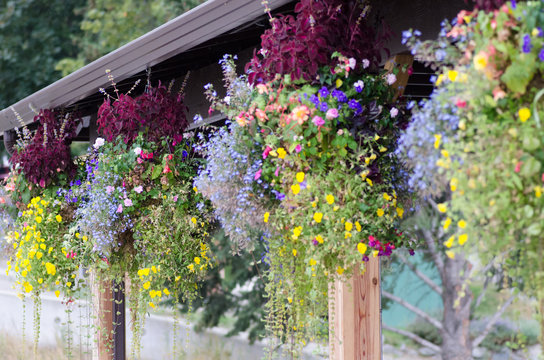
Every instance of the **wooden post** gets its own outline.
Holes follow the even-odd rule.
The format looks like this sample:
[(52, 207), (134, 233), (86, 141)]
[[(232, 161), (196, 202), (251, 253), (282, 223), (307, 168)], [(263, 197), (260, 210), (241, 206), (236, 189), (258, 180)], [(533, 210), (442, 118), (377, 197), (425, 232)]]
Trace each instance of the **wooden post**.
[(337, 281), (331, 288), (334, 303), (330, 303), (330, 315), (328, 319), (332, 319), (331, 331), (329, 339), (330, 349), (330, 360), (382, 360), (381, 337), (381, 301), (380, 278), (380, 259), (372, 257), (365, 265), (366, 269), (364, 275), (357, 275), (345, 282)]
[(125, 297), (125, 282), (122, 280), (118, 282), (113, 280), (113, 307), (112, 320), (114, 332), (114, 350), (114, 360), (125, 360), (126, 356), (126, 335), (125, 314), (126, 310)]

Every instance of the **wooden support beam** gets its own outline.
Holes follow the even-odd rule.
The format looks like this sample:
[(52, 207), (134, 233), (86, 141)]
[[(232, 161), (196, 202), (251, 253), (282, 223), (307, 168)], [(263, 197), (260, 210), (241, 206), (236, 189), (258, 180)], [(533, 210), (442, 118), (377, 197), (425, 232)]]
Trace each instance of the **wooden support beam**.
[(329, 340), (330, 346), (330, 360), (382, 360), (381, 337), (381, 305), (380, 282), (380, 259), (372, 257), (365, 265), (365, 274), (355, 276), (345, 282), (337, 281), (331, 288), (332, 301), (329, 306), (330, 310), (331, 330)]
[(95, 325), (97, 328), (96, 337), (97, 345), (94, 349), (93, 354), (93, 360), (112, 360), (113, 356), (113, 336), (114, 332), (113, 323), (114, 306), (112, 287), (110, 281), (100, 280), (96, 275), (92, 277), (93, 294)]

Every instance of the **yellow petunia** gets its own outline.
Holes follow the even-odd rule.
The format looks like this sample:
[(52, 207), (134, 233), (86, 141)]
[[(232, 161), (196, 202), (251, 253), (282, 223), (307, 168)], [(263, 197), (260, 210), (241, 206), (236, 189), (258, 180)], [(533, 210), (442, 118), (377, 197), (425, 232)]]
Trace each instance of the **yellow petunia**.
[(321, 222), (323, 217), (323, 213), (317, 212), (315, 214), (314, 212), (313, 219), (317, 222), (315, 223), (319, 223)]
[(453, 245), (455, 238), (456, 237), (452, 236), (442, 244), (448, 248), (451, 248)]
[(365, 254), (367, 250), (367, 245), (361, 242), (357, 244), (357, 249), (361, 254)]
[(518, 115), (519, 117), (521, 122), (525, 122), (526, 121), (531, 117), (531, 113), (530, 109), (524, 107), (520, 109), (519, 108)]

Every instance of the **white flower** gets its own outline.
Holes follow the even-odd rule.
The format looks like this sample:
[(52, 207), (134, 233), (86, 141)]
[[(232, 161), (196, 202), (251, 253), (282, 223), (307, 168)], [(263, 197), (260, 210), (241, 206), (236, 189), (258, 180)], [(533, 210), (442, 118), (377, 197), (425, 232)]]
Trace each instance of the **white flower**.
[(351, 69), (355, 69), (356, 63), (356, 59), (352, 58), (349, 58), (349, 66)]
[(228, 105), (230, 105), (230, 96), (225, 96), (224, 98), (224, 102)]
[(397, 79), (395, 74), (391, 73), (386, 76), (386, 81), (388, 85), (391, 85), (395, 83)]
[(354, 86), (357, 92), (361, 92), (364, 88), (365, 84), (362, 80), (358, 80), (358, 81), (354, 83)]
[(363, 68), (365, 69), (369, 67), (370, 63), (368, 59), (363, 59), (362, 62)]
[(95, 140), (95, 142), (93, 146), (94, 149), (98, 149), (99, 148), (105, 144), (105, 140), (103, 138), (99, 137)]
[(390, 114), (393, 119), (394, 118), (398, 115), (399, 111), (397, 108), (393, 107), (392, 109), (391, 107)]
[(138, 156), (142, 153), (142, 149), (139, 147), (138, 147), (133, 150), (136, 155)]

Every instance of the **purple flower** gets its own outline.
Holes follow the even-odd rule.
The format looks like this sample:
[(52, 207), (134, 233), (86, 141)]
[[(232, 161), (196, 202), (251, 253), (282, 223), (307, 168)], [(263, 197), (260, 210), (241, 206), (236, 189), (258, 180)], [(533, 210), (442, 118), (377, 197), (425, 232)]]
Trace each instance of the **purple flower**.
[(365, 69), (369, 67), (370, 65), (370, 61), (367, 59), (363, 59), (362, 61), (363, 69)]
[(327, 97), (329, 94), (329, 92), (327, 88), (323, 86), (319, 91), (319, 96), (321, 96), (323, 98)]
[(131, 199), (127, 198), (124, 201), (124, 205), (127, 207), (134, 205), (133, 204)]
[(299, 143), (295, 148), (296, 153), (300, 153), (302, 149), (302, 147)]
[[(312, 120), (312, 121), (315, 126), (320, 127), (324, 125), (325, 124), (325, 120), (322, 117), (318, 116), (314, 116)], [(337, 110), (335, 109), (330, 109), (329, 111), (333, 110)], [(328, 115), (328, 112), (327, 113)]]
[(363, 81), (362, 80), (358, 80), (358, 81), (354, 83), (355, 90), (359, 93), (363, 90), (365, 85)]
[(517, 5), (516, 0), (511, 0), (512, 9), (516, 9)]
[(312, 240), (313, 245), (317, 246), (319, 243), (315, 238)]
[(177, 195), (173, 197), (173, 201), (176, 202), (177, 202), (178, 199), (178, 195)]
[(324, 112), (328, 110), (328, 104), (325, 102), (321, 102), (319, 106), (319, 110)]
[(134, 190), (135, 192), (139, 194), (143, 192), (143, 188), (141, 185), (134, 188)]
[(539, 57), (540, 61), (544, 61), (544, 46), (539, 53)]
[(345, 94), (345, 93), (340, 90), (335, 89), (335, 90), (332, 91), (331, 95), (336, 98), (339, 102), (345, 102), (348, 100), (346, 95)]
[(310, 102), (312, 102), (316, 107), (319, 106), (320, 101), (317, 95), (313, 94), (310, 98)]
[(530, 52), (532, 48), (530, 36), (529, 34), (525, 34), (523, 38), (523, 43), (522, 50), (524, 53), (528, 53)]

